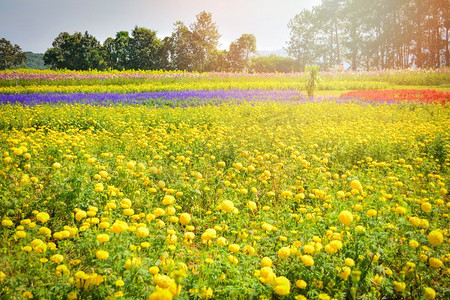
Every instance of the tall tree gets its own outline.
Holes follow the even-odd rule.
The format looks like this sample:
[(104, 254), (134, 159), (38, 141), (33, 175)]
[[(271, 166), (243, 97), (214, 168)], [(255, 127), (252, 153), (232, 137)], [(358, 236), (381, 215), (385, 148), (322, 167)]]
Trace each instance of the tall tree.
[(17, 44), (10, 44), (12, 43), (4, 38), (0, 38), (0, 70), (8, 69), (21, 64), (26, 59), (26, 55)]
[(174, 24), (175, 28), (170, 38), (170, 55), (171, 61), (175, 69), (182, 70), (191, 71), (193, 68), (193, 52), (191, 40), (192, 40), (192, 33), (186, 25), (182, 21), (178, 21)]
[(191, 24), (190, 28), (192, 32), (191, 42), (193, 53), (193, 69), (196, 71), (204, 71), (206, 65), (208, 61), (211, 57), (217, 47), (220, 36), (216, 24), (212, 20), (212, 14), (203, 11), (196, 16), (196, 23)]
[(156, 37), (156, 32), (146, 28), (136, 26), (132, 32), (132, 36), (129, 44), (130, 66), (133, 69), (140, 69), (144, 70), (153, 69), (157, 69), (159, 66), (159, 59), (158, 54), (161, 47), (161, 41)]
[(100, 69), (105, 68), (106, 64), (103, 58), (101, 46), (97, 39), (87, 32), (84, 33), (76, 32), (72, 35), (66, 32), (62, 32), (57, 36), (52, 44), (54, 46), (47, 50), (44, 55), (44, 60), (45, 64), (49, 65), (53, 68), (65, 68), (75, 70)]
[(227, 53), (227, 57), (230, 67), (232, 71), (242, 71), (248, 69), (249, 65), (249, 58), (250, 54), (256, 53), (256, 37), (252, 34), (242, 34), (240, 38), (230, 44), (229, 52)]

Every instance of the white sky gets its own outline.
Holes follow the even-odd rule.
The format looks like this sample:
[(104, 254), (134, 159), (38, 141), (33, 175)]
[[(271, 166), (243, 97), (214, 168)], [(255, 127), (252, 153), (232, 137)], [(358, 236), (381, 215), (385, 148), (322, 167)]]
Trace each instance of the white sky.
[(5, 0), (0, 0), (0, 38), (4, 38), (21, 47), (23, 51), (43, 52), (50, 47), (53, 40), (59, 33), (65, 31), (70, 33), (87, 31), (102, 43), (108, 37), (114, 37), (116, 32), (124, 30), (130, 32), (136, 26), (144, 27), (157, 31), (158, 37), (162, 38), (171, 34), (173, 30), (173, 23), (179, 20), (188, 25), (196, 21), (195, 16), (202, 11), (211, 12), (213, 20), (216, 24), (221, 35), (220, 44), (220, 49), (228, 49), (230, 43), (240, 37), (242, 33), (255, 34), (258, 50), (278, 50), (286, 46), (289, 36), (288, 21), (302, 10), (320, 4), (321, 0), (158, 0)]

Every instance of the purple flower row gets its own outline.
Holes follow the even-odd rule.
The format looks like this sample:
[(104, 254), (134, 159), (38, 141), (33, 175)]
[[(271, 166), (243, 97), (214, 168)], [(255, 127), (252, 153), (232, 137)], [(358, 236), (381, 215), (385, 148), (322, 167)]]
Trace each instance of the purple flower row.
[[(159, 107), (163, 106), (178, 107), (201, 106), (206, 105), (237, 104), (247, 102), (251, 103), (258, 102), (301, 103), (316, 101), (332, 101), (338, 103), (344, 103), (357, 101), (365, 104), (376, 103), (381, 101), (371, 101), (358, 99), (347, 97), (342, 98), (338, 97), (324, 97), (308, 98), (306, 95), (294, 90), (189, 90), (184, 91), (169, 91), (119, 94), (113, 93), (93, 93), (89, 94), (81, 93), (51, 93), (43, 94), (39, 93), (29, 94), (0, 94), (0, 105), (19, 105), (30, 106), (41, 105), (82, 104), (106, 106), (119, 105), (146, 105)], [(383, 101), (386, 103), (395, 103), (395, 101)]]

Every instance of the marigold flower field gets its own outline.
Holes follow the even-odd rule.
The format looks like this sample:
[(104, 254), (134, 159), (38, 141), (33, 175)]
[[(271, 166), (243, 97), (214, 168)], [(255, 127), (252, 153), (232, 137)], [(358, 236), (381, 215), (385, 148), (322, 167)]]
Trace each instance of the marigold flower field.
[[(106, 82), (116, 72), (102, 73), (103, 83), (95, 71), (64, 74), (50, 71), (30, 73), (6, 71), (0, 74), (0, 219), (0, 298), (27, 299), (313, 299), (447, 299), (450, 295), (449, 207), (450, 127), (448, 91), (415, 93), (410, 98), (406, 92), (363, 92), (331, 97), (307, 98), (300, 90), (302, 74), (252, 75), (179, 73), (188, 82), (185, 87), (173, 73), (131, 73), (110, 84)], [(437, 79), (431, 85), (445, 84), (449, 71), (422, 71), (406, 76), (406, 71), (366, 74), (323, 74), (323, 84), (340, 91), (349, 81), (372, 89), (371, 84), (395, 88), (407, 80)], [(153, 82), (137, 82), (141, 79), (159, 81), (164, 88), (159, 90)], [(435, 102), (427, 95), (438, 95)]]

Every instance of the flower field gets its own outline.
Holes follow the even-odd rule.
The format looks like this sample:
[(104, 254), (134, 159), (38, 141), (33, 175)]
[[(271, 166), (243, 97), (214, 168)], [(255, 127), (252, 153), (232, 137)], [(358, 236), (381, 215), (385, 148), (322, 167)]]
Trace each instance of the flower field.
[[(0, 74), (0, 220), (0, 298), (23, 299), (241, 299), (448, 299), (450, 293), (449, 208), (450, 126), (448, 92), (438, 101), (422, 101), (434, 95), (432, 91), (409, 92), (423, 97), (399, 101), (386, 92), (362, 92), (329, 98), (308, 98), (299, 91), (301, 74), (261, 74), (257, 75), (136, 72), (119, 80), (111, 73), (85, 72), (62, 74), (51, 71), (18, 74), (8, 71)], [(397, 88), (403, 80), (414, 80), (405, 85), (417, 85), (422, 78), (435, 79), (433, 85), (444, 85), (449, 71), (404, 75), (404, 70), (391, 74), (323, 74), (323, 84), (340, 90), (350, 82), (357, 83), (352, 87)]]

